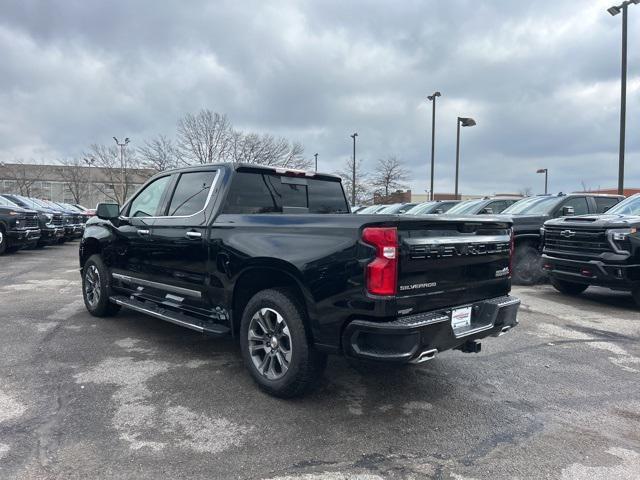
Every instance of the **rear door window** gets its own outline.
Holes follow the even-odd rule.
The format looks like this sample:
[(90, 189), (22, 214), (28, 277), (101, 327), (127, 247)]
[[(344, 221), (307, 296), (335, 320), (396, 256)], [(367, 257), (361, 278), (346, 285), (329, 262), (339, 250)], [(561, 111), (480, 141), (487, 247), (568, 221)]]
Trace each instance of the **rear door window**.
[(167, 216), (189, 216), (199, 212), (205, 208), (209, 194), (217, 173), (216, 171), (203, 171), (199, 172), (190, 172), (181, 174), (176, 186), (167, 211)]
[(596, 205), (596, 213), (603, 213), (605, 212), (615, 205), (621, 201), (615, 197), (594, 197)]

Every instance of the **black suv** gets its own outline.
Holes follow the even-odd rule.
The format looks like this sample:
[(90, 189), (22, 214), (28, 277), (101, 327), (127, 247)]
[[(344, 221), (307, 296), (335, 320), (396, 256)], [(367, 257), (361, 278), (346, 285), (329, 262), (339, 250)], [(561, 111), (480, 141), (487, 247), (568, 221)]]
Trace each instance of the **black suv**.
[(514, 283), (522, 285), (531, 285), (539, 282), (544, 278), (544, 273), (541, 267), (541, 258), (540, 253), (541, 241), (540, 230), (545, 221), (555, 218), (578, 215), (603, 213), (624, 199), (624, 196), (577, 193), (571, 194), (560, 193), (556, 195), (540, 195), (523, 199), (502, 212), (503, 215), (508, 215), (513, 223), (515, 250), (513, 279)]
[(632, 292), (635, 302), (640, 305), (640, 194), (636, 194), (613, 207), (605, 214), (599, 215), (571, 216), (545, 222), (543, 230), (543, 268), (549, 275), (551, 284), (560, 292), (571, 295), (579, 294), (592, 285), (607, 287), (612, 289)]
[(40, 230), (38, 227), (38, 220), (36, 212), (22, 208), (0, 195), (0, 255), (7, 251), (11, 251), (30, 246), (35, 246), (40, 238)]
[(154, 176), (122, 208), (113, 204), (99, 204), (96, 216), (87, 221), (79, 252), (84, 302), (90, 314), (100, 317), (115, 314), (121, 306), (210, 335), (236, 335), (248, 370), (261, 388), (277, 396), (295, 396), (313, 385), (325, 366), (327, 353), (337, 353), (360, 359), (401, 363), (422, 363), (449, 349), (478, 353), (482, 337), (500, 336), (515, 326), (519, 300), (509, 296), (511, 224), (496, 218), (351, 214), (338, 176), (248, 165), (216, 164), (169, 171)]
[(62, 214), (49, 208), (43, 206), (31, 199), (20, 195), (10, 194), (2, 194), (0, 196), (21, 207), (27, 209), (37, 212), (40, 231), (41, 235), (38, 241), (37, 246), (41, 247), (47, 245), (60, 243), (59, 242), (64, 239), (65, 232)]

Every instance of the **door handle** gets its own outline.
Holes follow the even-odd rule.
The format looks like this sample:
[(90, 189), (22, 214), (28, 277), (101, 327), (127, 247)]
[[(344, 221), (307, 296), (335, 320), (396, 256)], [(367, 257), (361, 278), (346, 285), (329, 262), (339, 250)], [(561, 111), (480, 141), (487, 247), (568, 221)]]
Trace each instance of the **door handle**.
[(146, 236), (149, 235), (150, 231), (146, 229), (139, 229), (138, 228), (137, 233), (142, 236)]
[(192, 239), (198, 239), (202, 237), (202, 234), (199, 232), (193, 231), (189, 231), (185, 234), (187, 238)]

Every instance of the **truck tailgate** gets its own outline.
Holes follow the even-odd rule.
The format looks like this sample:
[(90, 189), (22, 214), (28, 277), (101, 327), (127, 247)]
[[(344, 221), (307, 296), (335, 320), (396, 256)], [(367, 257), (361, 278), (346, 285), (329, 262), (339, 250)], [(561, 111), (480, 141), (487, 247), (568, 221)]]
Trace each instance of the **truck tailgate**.
[(409, 221), (402, 221), (398, 223), (399, 264), (397, 297), (400, 305), (410, 299), (414, 311), (418, 311), (462, 304), (505, 294), (510, 288), (510, 264), (511, 226), (508, 222), (449, 218), (446, 222), (433, 220)]

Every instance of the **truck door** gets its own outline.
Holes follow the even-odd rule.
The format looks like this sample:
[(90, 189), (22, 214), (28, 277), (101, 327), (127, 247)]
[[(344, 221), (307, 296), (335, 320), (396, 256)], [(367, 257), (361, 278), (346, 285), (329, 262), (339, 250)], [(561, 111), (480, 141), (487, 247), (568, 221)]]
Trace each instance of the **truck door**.
[(180, 173), (166, 199), (162, 214), (155, 219), (151, 232), (149, 249), (150, 253), (150, 269), (155, 285), (156, 294), (162, 296), (186, 309), (203, 309), (205, 313), (218, 305), (210, 305), (209, 296), (205, 293), (209, 284), (209, 251), (208, 224), (217, 193), (217, 180), (221, 170), (207, 169)]

